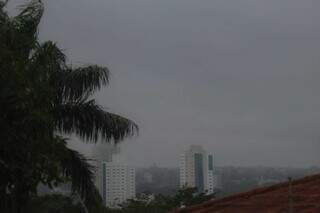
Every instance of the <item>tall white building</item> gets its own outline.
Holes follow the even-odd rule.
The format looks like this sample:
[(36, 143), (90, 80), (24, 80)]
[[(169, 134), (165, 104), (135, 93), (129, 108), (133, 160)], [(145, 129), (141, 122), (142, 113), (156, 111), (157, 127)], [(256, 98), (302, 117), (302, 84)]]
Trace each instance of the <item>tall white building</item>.
[(216, 187), (216, 184), (214, 172), (213, 155), (208, 153), (200, 146), (196, 145), (192, 145), (189, 149), (184, 152), (180, 157), (180, 187), (196, 187), (199, 192), (206, 192), (209, 194), (213, 193)]
[(104, 144), (96, 144), (93, 149), (93, 158), (96, 159), (95, 164), (95, 183), (101, 196), (102, 196), (102, 162), (114, 162), (115, 155), (119, 154), (120, 152), (120, 147), (115, 144), (111, 143), (106, 143)]
[(102, 162), (102, 184), (101, 188), (103, 201), (107, 207), (113, 208), (117, 208), (119, 203), (120, 204), (127, 200), (135, 197), (135, 169), (126, 165), (109, 162)]

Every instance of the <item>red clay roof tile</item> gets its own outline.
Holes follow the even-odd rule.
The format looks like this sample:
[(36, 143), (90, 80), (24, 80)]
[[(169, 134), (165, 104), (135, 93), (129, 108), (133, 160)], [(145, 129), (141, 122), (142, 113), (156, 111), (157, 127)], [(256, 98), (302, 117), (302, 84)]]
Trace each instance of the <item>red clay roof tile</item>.
[(289, 212), (290, 205), (293, 213), (320, 213), (320, 174), (316, 175), (308, 176), (302, 179), (291, 181), (291, 195), (290, 197), (289, 182), (282, 183), (267, 187), (258, 188), (250, 191), (223, 198), (210, 201), (199, 205), (177, 210), (175, 213), (285, 213)]

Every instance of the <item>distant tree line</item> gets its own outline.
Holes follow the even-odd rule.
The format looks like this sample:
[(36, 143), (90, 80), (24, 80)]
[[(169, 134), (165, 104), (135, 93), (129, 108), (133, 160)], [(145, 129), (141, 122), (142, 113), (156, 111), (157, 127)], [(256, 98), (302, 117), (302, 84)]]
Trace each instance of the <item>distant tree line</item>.
[(155, 195), (153, 199), (150, 199), (149, 196), (143, 195), (136, 199), (132, 199), (120, 205), (122, 209), (110, 211), (112, 213), (166, 213), (175, 209), (182, 208), (202, 203), (209, 200), (215, 198), (215, 193), (211, 194), (208, 194), (204, 192), (199, 193), (196, 188), (187, 188), (187, 187), (178, 190), (175, 194), (166, 196), (161, 194)]
[[(119, 209), (109, 209), (103, 206), (96, 205), (95, 208), (88, 209), (90, 213), (166, 213), (175, 209), (183, 207), (187, 207), (193, 205), (199, 204), (214, 198), (215, 194), (208, 195), (205, 193), (198, 193), (195, 188), (185, 188), (179, 190), (176, 194), (169, 196), (159, 194), (154, 196), (152, 196), (145, 194), (140, 194), (136, 199), (130, 199), (123, 203), (119, 205)], [(80, 213), (85, 213), (83, 206), (78, 202), (76, 197), (54, 194), (56, 195), (48, 195), (34, 198), (28, 205), (28, 212), (37, 213), (71, 213), (75, 212)]]

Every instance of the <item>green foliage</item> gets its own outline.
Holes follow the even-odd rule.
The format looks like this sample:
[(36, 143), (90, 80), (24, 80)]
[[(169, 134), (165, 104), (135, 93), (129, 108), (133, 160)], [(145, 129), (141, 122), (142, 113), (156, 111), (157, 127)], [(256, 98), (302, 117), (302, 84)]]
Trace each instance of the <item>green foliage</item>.
[(23, 212), (28, 201), (36, 193), (37, 185), (42, 183), (50, 187), (66, 180), (71, 180), (73, 190), (79, 192), (82, 198), (86, 200), (88, 204), (94, 203), (93, 198), (97, 198), (93, 181), (93, 168), (81, 154), (67, 147), (67, 139), (61, 136), (67, 134), (75, 134), (89, 142), (95, 142), (99, 139), (108, 142), (113, 140), (117, 142), (136, 133), (138, 128), (136, 124), (128, 119), (106, 111), (91, 98), (92, 94), (108, 83), (109, 79), (109, 72), (107, 68), (94, 65), (75, 68), (67, 64), (66, 55), (51, 41), (40, 43), (38, 39), (38, 28), (44, 9), (42, 1), (33, 0), (23, 6), (20, 13), (14, 17), (10, 17), (5, 9), (6, 2), (0, 0), (0, 137), (0, 212)]
[[(89, 212), (100, 213), (166, 213), (182, 206), (187, 206), (199, 204), (209, 200), (215, 197), (214, 193), (211, 195), (207, 195), (204, 193), (197, 193), (197, 190), (194, 188), (185, 188), (179, 190), (175, 195), (169, 196), (165, 196), (160, 194), (155, 196), (151, 199), (149, 195), (144, 194), (140, 194), (136, 199), (131, 199), (121, 205), (119, 209), (108, 209), (101, 205), (101, 201), (93, 205), (90, 205)], [(41, 197), (34, 197), (29, 204), (28, 208), (28, 212), (37, 213), (71, 213), (76, 212), (80, 213), (84, 212), (79, 202), (74, 197), (70, 197), (61, 195), (48, 195)]]
[[(69, 196), (60, 194), (50, 194), (52, 195), (38, 196), (32, 197), (26, 208), (26, 213), (85, 213), (84, 207), (83, 207), (79, 201), (79, 200), (78, 196), (74, 195)], [(97, 199), (93, 202), (99, 201), (96, 203), (92, 203), (90, 204), (86, 203), (87, 208), (90, 213), (107, 213), (107, 209), (102, 204), (101, 200)], [(90, 199), (89, 203), (95, 199)]]
[(26, 212), (31, 213), (84, 213), (83, 208), (79, 203), (75, 203), (71, 197), (69, 197), (61, 195), (47, 195), (45, 196), (32, 198), (28, 205)]
[(110, 210), (107, 212), (114, 213), (165, 213), (184, 206), (185, 207), (202, 203), (211, 199), (215, 197), (215, 194), (208, 195), (205, 193), (198, 193), (196, 188), (183, 188), (178, 191), (175, 195), (170, 196), (166, 196), (159, 194), (160, 195), (155, 195), (153, 199), (151, 199), (146, 195), (140, 195), (137, 199), (133, 199), (129, 200), (121, 205), (121, 209), (115, 210)]

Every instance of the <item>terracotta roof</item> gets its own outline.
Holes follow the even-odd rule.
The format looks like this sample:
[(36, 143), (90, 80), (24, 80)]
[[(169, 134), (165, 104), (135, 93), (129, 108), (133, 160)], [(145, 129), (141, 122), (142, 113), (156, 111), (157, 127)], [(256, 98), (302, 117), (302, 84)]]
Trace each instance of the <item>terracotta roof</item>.
[[(214, 200), (198, 205), (178, 210), (174, 213), (289, 213), (291, 207), (292, 213), (320, 213), (320, 174), (316, 175), (308, 176), (302, 179), (292, 181), (290, 186), (289, 182), (280, 183), (272, 186), (259, 188), (246, 192), (223, 198)], [(291, 187), (291, 193), (289, 192)]]

